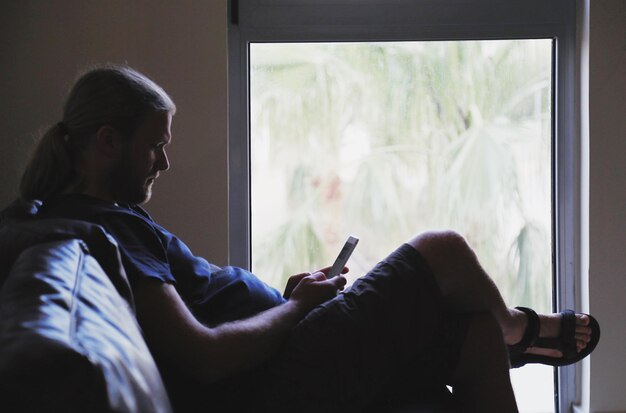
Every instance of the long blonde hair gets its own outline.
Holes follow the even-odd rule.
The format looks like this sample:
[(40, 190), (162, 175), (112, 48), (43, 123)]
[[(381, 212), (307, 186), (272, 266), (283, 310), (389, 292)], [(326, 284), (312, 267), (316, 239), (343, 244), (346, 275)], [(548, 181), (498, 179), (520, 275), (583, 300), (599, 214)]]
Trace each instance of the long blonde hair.
[(25, 200), (39, 199), (44, 200), (62, 192), (71, 185), (75, 185), (80, 178), (77, 174), (75, 167), (76, 159), (88, 144), (99, 128), (104, 125), (112, 126), (125, 136), (130, 137), (146, 115), (156, 112), (175, 113), (176, 107), (166, 92), (154, 82), (142, 74), (126, 66), (107, 65), (93, 69), (81, 75), (72, 88), (64, 104), (62, 120), (46, 130), (39, 139), (22, 176), (20, 187), (21, 198)]

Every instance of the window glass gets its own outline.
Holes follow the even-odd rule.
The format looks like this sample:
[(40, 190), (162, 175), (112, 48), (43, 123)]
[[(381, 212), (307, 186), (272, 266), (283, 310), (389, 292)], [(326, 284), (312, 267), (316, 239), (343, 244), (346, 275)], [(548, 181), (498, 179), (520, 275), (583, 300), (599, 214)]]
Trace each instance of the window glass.
[[(330, 265), (349, 234), (361, 239), (347, 266), (351, 268), (349, 281), (365, 272), (397, 246), (422, 230), (451, 227), (465, 236), (510, 304), (529, 306), (546, 313), (552, 310), (552, 295), (552, 41), (544, 39), (468, 41), (309, 43), (251, 43), (250, 53), (251, 258), (253, 271), (281, 291), (289, 275)], [(514, 371), (513, 379), (521, 411), (554, 411), (553, 370), (547, 366)]]

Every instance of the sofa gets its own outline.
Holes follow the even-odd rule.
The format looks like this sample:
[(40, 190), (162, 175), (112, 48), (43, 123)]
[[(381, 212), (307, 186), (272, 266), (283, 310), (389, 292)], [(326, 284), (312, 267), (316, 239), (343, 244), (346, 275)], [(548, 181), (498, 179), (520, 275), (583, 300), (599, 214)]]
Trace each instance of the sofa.
[(13, 412), (126, 412), (167, 413), (172, 411), (169, 399), (155, 363), (143, 339), (135, 318), (132, 293), (123, 269), (115, 241), (99, 226), (77, 221), (28, 219), (28, 215), (36, 213), (37, 204), (14, 205), (3, 212), (0, 223), (0, 411)]
[[(59, 219), (33, 219), (40, 205), (36, 202), (26, 203), (17, 201), (0, 213), (0, 412), (118, 412), (165, 413), (174, 411), (156, 364), (143, 338), (135, 316), (133, 295), (120, 258), (116, 243), (101, 226), (80, 221)], [(443, 388), (433, 394), (431, 403), (389, 400), (372, 407), (371, 412), (452, 412), (450, 392)]]

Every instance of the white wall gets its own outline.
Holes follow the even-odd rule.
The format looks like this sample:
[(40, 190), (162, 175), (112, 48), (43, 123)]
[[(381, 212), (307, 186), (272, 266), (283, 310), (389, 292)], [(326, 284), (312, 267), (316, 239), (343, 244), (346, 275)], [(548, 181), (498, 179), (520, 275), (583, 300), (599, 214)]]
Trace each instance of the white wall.
[(591, 356), (590, 404), (592, 412), (626, 411), (626, 150), (626, 0), (590, 0), (589, 62), (589, 294), (589, 308), (601, 323), (602, 337), (596, 352)]
[[(0, 3), (0, 83), (2, 90), (0, 94), (0, 205), (4, 205), (17, 196), (16, 188), (32, 135), (41, 127), (59, 121), (62, 97), (79, 70), (90, 64), (105, 62), (126, 62), (151, 76), (171, 93), (179, 108), (173, 124), (174, 141), (170, 151), (172, 169), (159, 179), (149, 209), (158, 220), (186, 240), (195, 252), (221, 264), (227, 261), (227, 55), (226, 0), (145, 0), (123, 1), (86, 0), (22, 0)], [(599, 347), (592, 357), (590, 407), (593, 412), (626, 410), (626, 188), (626, 13), (624, 0), (592, 0), (590, 4), (589, 131), (589, 175), (590, 189), (589, 212), (589, 307), (601, 322), (603, 334)]]
[(173, 143), (169, 151), (172, 168), (156, 182), (154, 197), (147, 207), (157, 220), (180, 235), (195, 251), (221, 265), (227, 261), (227, 81), (227, 48), (226, 1), (160, 0), (109, 1), (101, 0), (21, 0), (0, 2), (0, 88), (0, 131), (0, 204), (4, 206), (17, 196), (17, 182), (33, 137), (41, 127), (60, 121), (63, 97), (79, 71), (93, 64), (106, 62), (127, 63), (151, 76), (169, 92), (177, 103), (178, 111), (173, 124)]

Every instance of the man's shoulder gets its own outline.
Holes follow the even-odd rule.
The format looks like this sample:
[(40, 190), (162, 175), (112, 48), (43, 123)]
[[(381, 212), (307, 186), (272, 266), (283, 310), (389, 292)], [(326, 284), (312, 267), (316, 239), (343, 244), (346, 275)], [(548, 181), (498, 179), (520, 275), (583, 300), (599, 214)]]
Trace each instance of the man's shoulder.
[(40, 209), (38, 216), (42, 218), (48, 218), (52, 217), (77, 219), (94, 222), (101, 221), (104, 217), (108, 218), (131, 219), (140, 219), (144, 221), (153, 221), (147, 213), (141, 213), (136, 209), (130, 206), (122, 205), (81, 194), (62, 194), (44, 201)]

